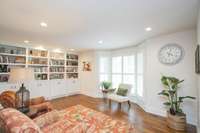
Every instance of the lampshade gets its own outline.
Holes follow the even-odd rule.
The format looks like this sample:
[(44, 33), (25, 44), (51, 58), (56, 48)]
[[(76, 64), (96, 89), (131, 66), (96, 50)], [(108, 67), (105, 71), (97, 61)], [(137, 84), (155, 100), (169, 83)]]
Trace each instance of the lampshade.
[(24, 83), (25, 81), (29, 81), (34, 80), (34, 73), (32, 68), (11, 68), (10, 74), (8, 82), (11, 83)]

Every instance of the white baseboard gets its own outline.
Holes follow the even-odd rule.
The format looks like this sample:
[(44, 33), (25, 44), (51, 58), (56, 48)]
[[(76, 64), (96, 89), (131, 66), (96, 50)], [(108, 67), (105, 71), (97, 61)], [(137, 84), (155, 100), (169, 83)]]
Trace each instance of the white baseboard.
[(197, 133), (200, 133), (200, 127), (197, 127)]
[(79, 94), (85, 95), (90, 97), (97, 98), (101, 98), (103, 97), (97, 94), (94, 94), (81, 91), (80, 92)]
[(73, 91), (75, 92), (71, 92), (67, 94), (54, 96), (46, 98), (49, 100), (50, 100), (63, 97), (68, 96), (74, 95), (81, 94), (81, 91)]
[(160, 110), (157, 110), (157, 109), (150, 107), (146, 107), (146, 105), (143, 109), (147, 112), (153, 114), (164, 117), (166, 117), (166, 111), (161, 110), (163, 111)]
[(197, 127), (197, 133), (200, 133), (200, 127)]

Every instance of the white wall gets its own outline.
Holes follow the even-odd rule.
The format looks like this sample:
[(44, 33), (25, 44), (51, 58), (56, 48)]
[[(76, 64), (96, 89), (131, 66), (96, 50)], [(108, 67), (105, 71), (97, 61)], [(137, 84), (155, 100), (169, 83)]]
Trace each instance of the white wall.
[[(160, 81), (162, 74), (170, 76), (174, 76), (181, 79), (185, 79), (185, 81), (180, 89), (179, 94), (184, 96), (185, 95), (189, 95), (197, 97), (197, 77), (195, 73), (194, 52), (195, 54), (196, 42), (197, 42), (195, 30), (190, 30), (188, 31), (180, 32), (154, 38), (150, 39), (138, 47), (132, 47), (110, 51), (110, 56), (115, 55), (134, 52), (134, 51), (143, 49), (145, 58), (144, 61), (145, 66), (144, 85), (144, 96), (142, 99), (134, 98), (134, 96), (131, 100), (141, 105), (146, 111), (159, 115), (166, 116), (166, 110), (163, 104), (164, 99), (157, 95), (162, 89), (163, 87)], [(92, 72), (80, 72), (81, 77), (81, 85), (82, 93), (95, 97), (100, 97), (101, 93), (98, 87), (99, 83), (98, 82), (98, 57), (104, 55), (105, 52), (92, 51), (80, 53), (80, 61), (90, 61), (92, 64)], [(164, 45), (169, 43), (176, 43), (182, 46), (185, 51), (185, 55), (183, 59), (179, 64), (172, 66), (168, 66), (164, 65), (159, 62), (157, 57), (159, 49)], [(193, 101), (189, 100), (185, 102), (183, 109), (186, 114), (187, 114), (187, 118), (188, 122), (197, 125), (197, 100)]]
[[(198, 121), (199, 129), (198, 127), (200, 133), (200, 76), (198, 73), (198, 88), (199, 100), (198, 98), (199, 108), (198, 110), (199, 114), (199, 121), (198, 119), (199, 123)], [(197, 37), (198, 43), (200, 46), (200, 8), (199, 11), (198, 21), (197, 28)]]
[[(101, 95), (101, 93), (98, 86), (98, 67), (97, 52), (95, 51), (86, 51), (79, 54), (79, 64), (80, 68), (79, 69), (81, 70), (79, 70), (81, 93), (89, 96), (96, 97), (100, 97)], [(91, 64), (92, 71), (82, 71), (83, 64), (81, 63), (85, 61), (90, 62)]]
[[(163, 87), (160, 81), (160, 79), (162, 75), (173, 76), (186, 80), (182, 83), (182, 85), (178, 92), (180, 96), (183, 96), (188, 95), (198, 97), (197, 92), (197, 78), (195, 72), (195, 60), (196, 36), (196, 31), (194, 30), (189, 30), (191, 31), (186, 31), (172, 34), (163, 36), (148, 40), (143, 44), (145, 47), (146, 54), (145, 87), (146, 85), (145, 91), (147, 95), (145, 106), (146, 110), (149, 112), (156, 114), (165, 116), (166, 114), (166, 110), (163, 105), (164, 98), (161, 97), (157, 95), (162, 89)], [(176, 65), (170, 66), (161, 64), (158, 59), (158, 52), (161, 47), (169, 43), (176, 43), (180, 45), (184, 48), (185, 54), (185, 55), (182, 61)], [(197, 100), (193, 101), (189, 100), (184, 103), (183, 109), (186, 114), (187, 114), (187, 118), (188, 122), (196, 125), (197, 123)]]

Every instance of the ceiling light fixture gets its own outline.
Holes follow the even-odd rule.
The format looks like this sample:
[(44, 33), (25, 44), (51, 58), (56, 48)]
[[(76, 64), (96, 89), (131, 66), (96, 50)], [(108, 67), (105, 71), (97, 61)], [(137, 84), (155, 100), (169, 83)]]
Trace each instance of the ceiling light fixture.
[(47, 23), (43, 22), (40, 23), (41, 27), (47, 27)]
[(28, 40), (24, 40), (24, 43), (28, 44), (30, 42)]
[(54, 49), (53, 52), (57, 53), (61, 53), (63, 52), (59, 49)]
[(103, 40), (101, 40), (97, 42), (100, 44), (103, 44)]
[(40, 50), (47, 50), (42, 46), (37, 46), (39, 47), (35, 47), (35, 49)]
[(153, 29), (150, 27), (145, 28), (146, 31), (151, 31)]

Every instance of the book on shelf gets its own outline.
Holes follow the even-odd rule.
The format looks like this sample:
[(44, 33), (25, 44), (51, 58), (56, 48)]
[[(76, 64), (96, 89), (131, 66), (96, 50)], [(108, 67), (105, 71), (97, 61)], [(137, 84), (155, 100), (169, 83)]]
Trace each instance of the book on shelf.
[(52, 59), (49, 61), (49, 65), (56, 65), (54, 66), (58, 65), (56, 66), (62, 66), (63, 65), (64, 67), (65, 61), (63, 60), (58, 60)]
[(48, 63), (47, 59), (35, 58), (29, 58), (28, 60), (28, 64), (36, 64), (47, 65), (47, 61)]
[(76, 61), (66, 61), (66, 65), (69, 66), (78, 66), (78, 62)]
[(78, 60), (78, 55), (74, 54), (67, 54), (66, 57), (66, 59), (74, 60)]
[(50, 70), (50, 72), (64, 72), (65, 68), (63, 67), (52, 67), (51, 65)]
[(50, 74), (50, 79), (64, 79), (64, 74), (54, 73), (56, 74)]
[(71, 78), (78, 78), (78, 73), (68, 73), (67, 72), (66, 77), (70, 79)]
[(46, 74), (35, 74), (35, 79), (38, 80), (47, 80), (48, 79), (48, 75)]
[(26, 62), (26, 58), (25, 57), (11, 56), (0, 55), (0, 63), (14, 63), (12, 64), (16, 63), (21, 64), (25, 64)]
[(28, 51), (29, 56), (38, 57), (47, 57), (48, 52), (43, 50), (29, 49), (29, 53)]
[(4, 45), (0, 44), (0, 53), (10, 54), (14, 54), (17, 55), (17, 54), (21, 55), (25, 55), (26, 53), (26, 48), (19, 47), (13, 46)]
[(50, 52), (50, 58), (52, 59), (56, 59), (60, 60), (60, 59), (64, 60), (64, 55), (66, 54), (62, 53)]

